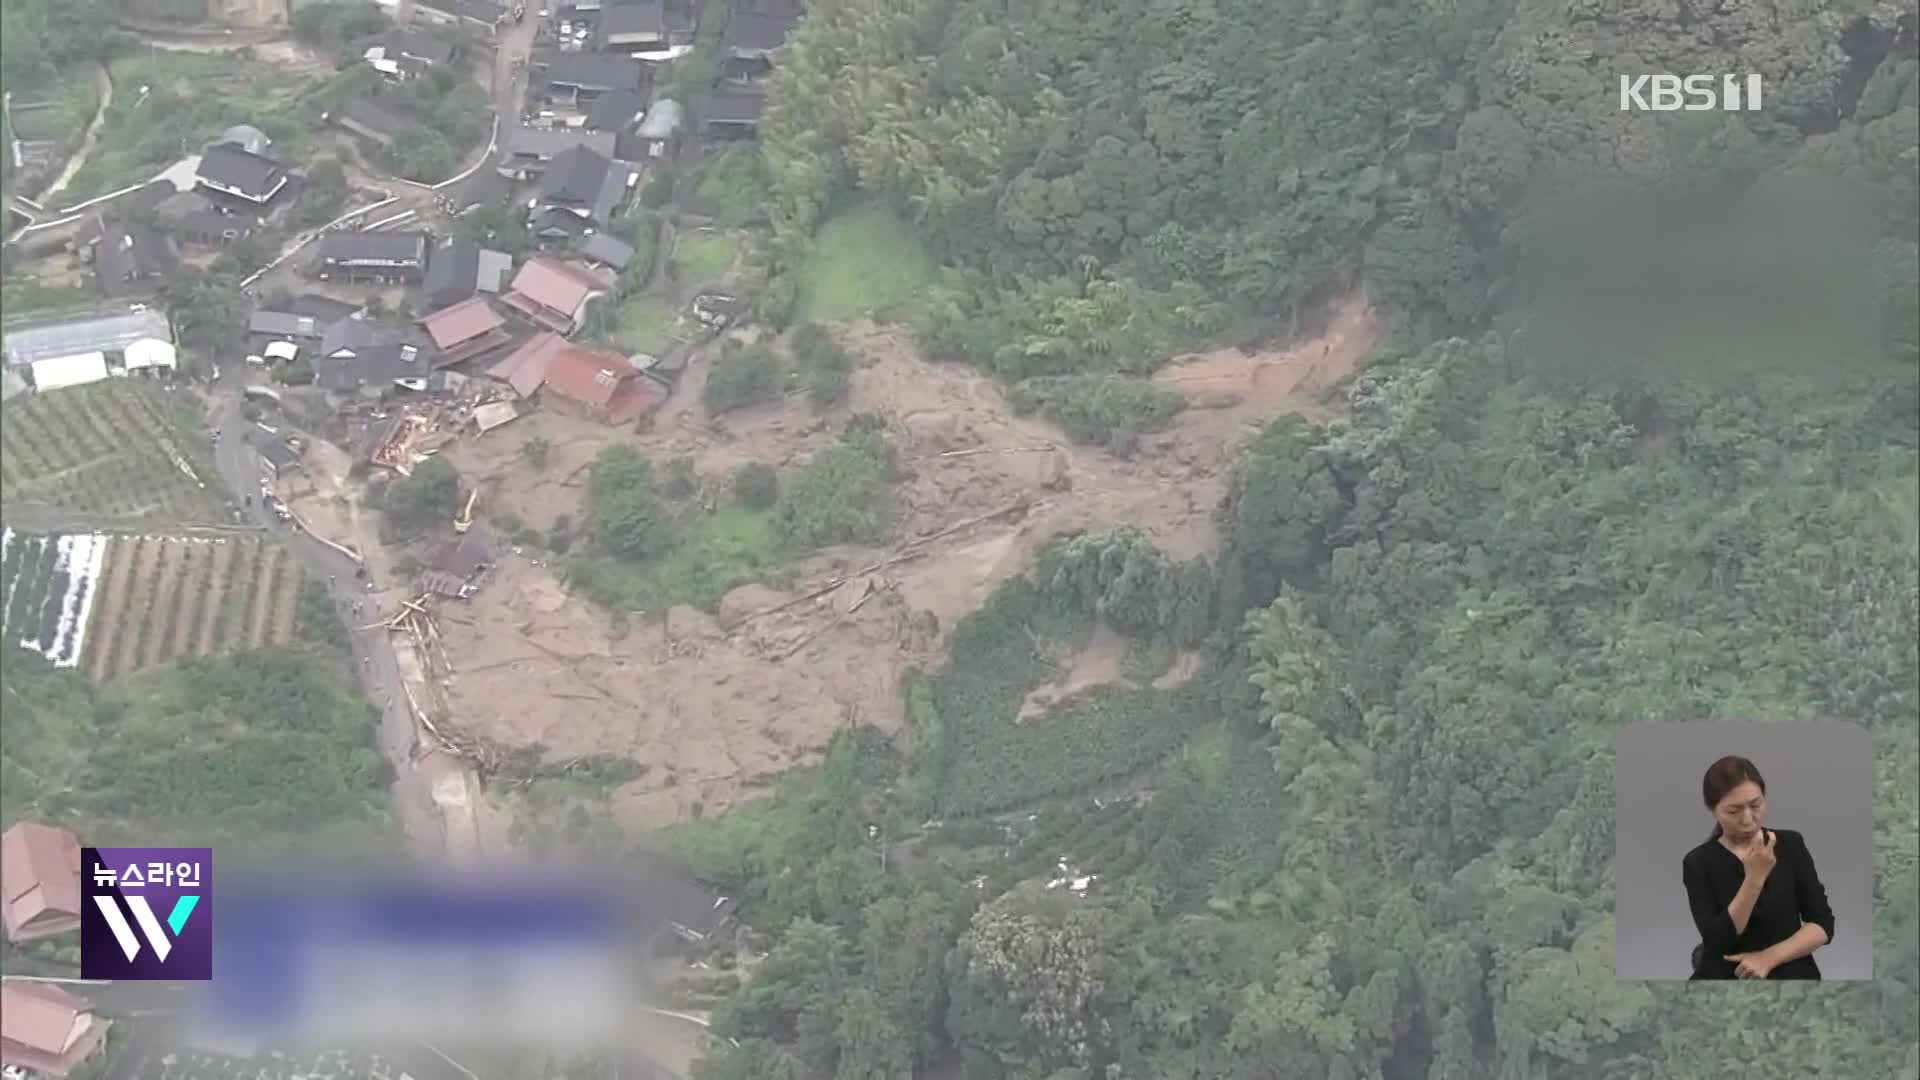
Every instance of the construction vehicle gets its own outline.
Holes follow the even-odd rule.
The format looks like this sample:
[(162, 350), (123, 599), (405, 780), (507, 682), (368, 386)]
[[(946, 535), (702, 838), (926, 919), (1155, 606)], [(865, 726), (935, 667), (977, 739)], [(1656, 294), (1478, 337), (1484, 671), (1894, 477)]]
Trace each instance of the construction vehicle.
[(463, 534), (467, 532), (473, 522), (473, 512), (477, 496), (477, 488), (470, 493), (463, 509), (453, 522), (453, 528), (456, 534)]

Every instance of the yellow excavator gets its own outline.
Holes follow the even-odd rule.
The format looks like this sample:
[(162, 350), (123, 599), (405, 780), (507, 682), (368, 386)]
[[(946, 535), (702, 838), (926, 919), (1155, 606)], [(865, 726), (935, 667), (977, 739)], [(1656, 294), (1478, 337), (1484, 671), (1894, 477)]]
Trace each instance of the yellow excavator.
[(453, 522), (453, 528), (456, 534), (463, 534), (469, 530), (473, 520), (473, 512), (477, 498), (477, 489), (471, 492), (462, 510)]

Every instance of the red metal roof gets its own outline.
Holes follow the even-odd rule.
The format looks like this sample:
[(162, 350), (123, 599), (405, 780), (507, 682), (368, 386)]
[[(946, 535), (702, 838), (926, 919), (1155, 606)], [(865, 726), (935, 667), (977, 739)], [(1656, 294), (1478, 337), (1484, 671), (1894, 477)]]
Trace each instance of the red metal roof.
[(492, 377), (507, 382), (521, 398), (533, 397), (545, 382), (553, 356), (567, 346), (565, 339), (555, 332), (544, 332), (536, 335), (490, 368), (487, 373)]
[(593, 286), (558, 263), (537, 257), (529, 260), (514, 277), (510, 287), (511, 291), (540, 306), (572, 317), (577, 314), (582, 303), (593, 290)]
[(475, 296), (420, 318), (419, 322), (439, 349), (449, 349), (487, 334), (504, 326), (504, 321), (482, 297)]
[(64, 830), (34, 822), (19, 822), (0, 835), (0, 911), (8, 939), (17, 941), (30, 940), (77, 928), (81, 907), (80, 846), (76, 836)]
[(622, 384), (635, 378), (639, 374), (625, 358), (617, 354), (571, 346), (554, 354), (546, 373), (546, 388), (562, 396), (604, 410), (614, 399)]

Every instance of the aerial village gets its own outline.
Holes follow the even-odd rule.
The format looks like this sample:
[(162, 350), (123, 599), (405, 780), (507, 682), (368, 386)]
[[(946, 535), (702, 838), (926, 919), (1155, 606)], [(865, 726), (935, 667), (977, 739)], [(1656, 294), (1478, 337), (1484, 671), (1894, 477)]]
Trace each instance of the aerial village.
[[(443, 182), (408, 182), (350, 165), (344, 212), (314, 224), (301, 218), (311, 163), (282, 150), (235, 99), (228, 128), (152, 180), (56, 210), (66, 200), (11, 191), (6, 206), (8, 276), (73, 269), (73, 289), (92, 295), (55, 313), (5, 314), (3, 395), (9, 409), (96, 383), (148, 384), (197, 413), (199, 393), (242, 394), (248, 469), (257, 471), (259, 507), (304, 530), (286, 502), (291, 491), (312, 491), (308, 455), (315, 442), (351, 452), (353, 472), (406, 476), (453, 439), (482, 439), (536, 410), (553, 410), (610, 430), (639, 428), (674, 392), (690, 358), (734, 323), (739, 302), (720, 273), (670, 293), (678, 332), (657, 352), (620, 347), (611, 331), (622, 297), (657, 275), (652, 242), (639, 269), (630, 226), (654, 172), (754, 136), (772, 55), (801, 16), (795, 3), (742, 0), (722, 48), (724, 64), (709, 93), (685, 104), (665, 95), (664, 68), (693, 49), (700, 7), (696, 0), (586, 0), (534, 10), (473, 0), (388, 6), (391, 26), (350, 46), (368, 91), (325, 109), (328, 137), (351, 140), (363, 162), (416, 135), (427, 120), (382, 103), (450, 67), (500, 66), (484, 153)], [(54, 825), (21, 821), (0, 838), (6, 940), (13, 945), (62, 941), (79, 926), (79, 837)], [(7, 981), (3, 1052), (8, 1076), (63, 1077), (88, 1065), (114, 1021), (89, 988)], [(421, 598), (379, 615), (396, 634), (406, 696), (431, 697), (436, 637), (425, 598), (465, 599), (484, 583), (495, 557), (472, 524), (475, 498), (466, 492), (463, 513), (406, 587)], [(722, 925), (731, 907), (693, 884), (661, 875), (674, 936), (696, 943)], [(206, 493), (221, 479), (176, 450), (156, 421), (184, 506), (244, 516)], [(256, 257), (231, 296), (194, 295), (221, 257)], [(434, 710), (422, 699), (414, 712), (440, 746), (480, 760), (498, 749), (433, 725)], [(61, 646), (38, 646), (57, 666), (76, 664), (87, 615), (63, 620)], [(83, 592), (102, 569), (62, 547), (61, 562)], [(221, 454), (238, 450), (215, 424), (197, 433)], [(11, 127), (8, 151), (29, 164), (37, 151)], [(489, 245), (485, 232), (515, 232), (514, 251)], [(121, 670), (97, 658), (87, 672), (98, 680)], [(509, 34), (532, 46), (508, 60)], [(220, 325), (196, 325), (208, 310), (226, 314)], [(154, 503), (175, 512), (171, 487)], [(258, 629), (251, 641), (274, 641), (276, 630)]]
[[(422, 121), (382, 104), (389, 92), (490, 53), (507, 69), (509, 86), (496, 86), (494, 130), (485, 158), (445, 183), (425, 184), (352, 176), (348, 213), (296, 232), (293, 215), (311, 178), (235, 105), (232, 127), (156, 180), (62, 217), (18, 197), (8, 206), (17, 266), (35, 256), (81, 264), (100, 302), (70, 317), (9, 319), (4, 336), (6, 398), (123, 377), (244, 382), (250, 417), (273, 411), (248, 438), (270, 479), (300, 471), (300, 426), (355, 451), (361, 467), (402, 474), (451, 438), (489, 433), (537, 408), (564, 410), (612, 427), (639, 425), (671, 395), (690, 355), (733, 322), (740, 301), (719, 282), (673, 296), (679, 333), (657, 353), (623, 349), (609, 332), (622, 297), (656, 268), (635, 266), (632, 218), (655, 171), (754, 136), (774, 53), (801, 16), (790, 0), (742, 0), (729, 20), (718, 76), (691, 109), (665, 95), (663, 72), (693, 49), (700, 7), (694, 0), (586, 0), (539, 9), (450, 0), (445, 8), (400, 3), (388, 30), (351, 43), (370, 90), (329, 107), (321, 117), (374, 159), (381, 149), (418, 135)], [(197, 350), (167, 315), (169, 292), (257, 234), (292, 234), (286, 246), (241, 281), (232, 326), (196, 327)], [(514, 252), (490, 247), (478, 220), (516, 233)], [(529, 52), (505, 62), (513, 33), (530, 38)], [(269, 481), (263, 496), (286, 517)]]

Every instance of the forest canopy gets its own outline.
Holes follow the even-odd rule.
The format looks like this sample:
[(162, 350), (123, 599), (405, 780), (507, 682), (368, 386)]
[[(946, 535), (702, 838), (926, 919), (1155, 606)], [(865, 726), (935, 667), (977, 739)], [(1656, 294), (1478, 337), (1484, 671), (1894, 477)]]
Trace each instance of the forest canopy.
[[(1112, 392), (1179, 350), (1287, 336), (1331, 296), (1363, 288), (1393, 330), (1330, 423), (1278, 419), (1249, 440), (1230, 480), (1216, 558), (1176, 565), (1128, 531), (1067, 538), (952, 630), (948, 661), (906, 684), (909, 741), (854, 729), (770, 799), (673, 831), (667, 841), (732, 891), (768, 953), (714, 1017), (732, 1044), (698, 1067), (703, 1080), (960, 1076), (972, 1080), (1362, 1080), (1914, 1075), (1920, 1068), (1920, 775), (1920, 133), (1920, 63), (1912, 15), (1864, 0), (1697, 5), (1335, 4), (1241, 0), (822, 0), (810, 8), (773, 78), (762, 149), (772, 204), (763, 316), (782, 318), (823, 221), (881, 204), (910, 225), (945, 272), (916, 319), (928, 352), (975, 363), (1013, 383), (1014, 397), (1101, 442), (1155, 422), (1152, 405)], [(1863, 722), (1878, 736), (1875, 982), (1771, 995), (1760, 1038), (1751, 1001), (1613, 978), (1613, 733), (1644, 719), (1818, 719)], [(1623, 114), (1614, 82), (1621, 71), (1758, 72), (1768, 88), (1761, 113)], [(1144, 677), (1032, 720), (1017, 714), (1096, 619), (1120, 628)], [(1149, 681), (1181, 649), (1205, 666), (1181, 687)]]

